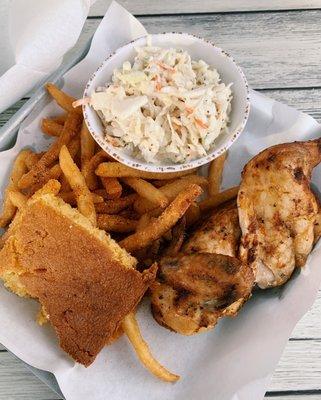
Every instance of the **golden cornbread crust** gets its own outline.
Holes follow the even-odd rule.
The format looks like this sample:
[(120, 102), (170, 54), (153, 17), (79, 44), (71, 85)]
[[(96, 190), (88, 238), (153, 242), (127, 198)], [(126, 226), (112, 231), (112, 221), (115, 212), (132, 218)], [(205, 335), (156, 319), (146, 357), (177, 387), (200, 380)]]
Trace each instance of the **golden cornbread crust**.
[[(77, 211), (67, 208), (65, 203), (57, 201), (47, 195), (28, 204), (13, 231), (6, 241), (0, 253), (0, 276), (17, 274), (18, 286), (25, 287), (27, 294), (39, 300), (46, 310), (59, 338), (61, 347), (78, 362), (86, 366), (90, 365), (104, 345), (111, 340), (122, 319), (133, 310), (156, 275), (154, 269), (141, 273), (132, 268), (135, 259), (128, 255), (113, 241), (106, 235), (95, 228), (90, 229)], [(10, 283), (6, 284), (15, 292), (15, 287), (10, 287)]]

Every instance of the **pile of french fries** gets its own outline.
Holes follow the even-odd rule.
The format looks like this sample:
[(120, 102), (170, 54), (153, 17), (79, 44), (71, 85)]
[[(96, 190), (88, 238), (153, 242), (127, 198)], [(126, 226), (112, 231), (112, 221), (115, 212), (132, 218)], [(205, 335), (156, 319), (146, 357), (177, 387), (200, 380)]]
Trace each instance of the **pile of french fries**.
[[(153, 263), (159, 255), (160, 240), (173, 240), (172, 231), (184, 215), (184, 224), (190, 226), (197, 222), (205, 212), (237, 196), (238, 186), (219, 193), (225, 158), (225, 154), (211, 162), (208, 179), (198, 175), (196, 170), (168, 173), (154, 173), (133, 169), (117, 162), (99, 148), (90, 134), (84, 121), (81, 108), (73, 106), (75, 99), (49, 83), (45, 86), (50, 94), (63, 111), (61, 115), (51, 118), (44, 118), (41, 123), (42, 132), (54, 138), (49, 148), (44, 153), (36, 153), (29, 149), (21, 151), (14, 163), (8, 185), (4, 194), (3, 208), (0, 217), (0, 227), (5, 228), (13, 221), (16, 213), (26, 205), (28, 199), (36, 193), (53, 193), (77, 209), (94, 225), (108, 232), (118, 240), (119, 245), (138, 258), (140, 262)], [(123, 321), (122, 328), (133, 346), (141, 362), (149, 371), (162, 380), (173, 382), (180, 377), (169, 372), (154, 359), (146, 343), (142, 337), (134, 313), (130, 313)], [(210, 196), (198, 203), (197, 198), (207, 190)]]

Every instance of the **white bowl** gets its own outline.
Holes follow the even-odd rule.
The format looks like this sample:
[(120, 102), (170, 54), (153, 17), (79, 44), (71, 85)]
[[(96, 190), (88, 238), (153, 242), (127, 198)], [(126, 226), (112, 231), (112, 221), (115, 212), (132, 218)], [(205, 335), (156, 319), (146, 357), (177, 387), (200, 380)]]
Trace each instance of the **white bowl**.
[[(232, 88), (233, 99), (231, 105), (230, 121), (227, 133), (222, 133), (215, 141), (212, 150), (205, 156), (183, 164), (166, 163), (159, 165), (142, 161), (128, 155), (120, 148), (114, 147), (105, 141), (104, 136), (103, 126), (97, 113), (88, 105), (83, 105), (84, 118), (90, 132), (98, 144), (110, 155), (122, 163), (137, 169), (153, 172), (164, 172), (188, 170), (206, 164), (226, 151), (238, 137), (244, 129), (249, 113), (249, 90), (247, 81), (241, 69), (225, 51), (206, 40), (184, 33), (164, 33), (149, 35), (153, 45), (166, 48), (172, 47), (186, 50), (194, 60), (202, 59), (207, 63), (217, 69), (222, 81), (226, 84), (233, 83)], [(136, 54), (135, 47), (147, 45), (147, 35), (122, 46), (112, 54), (102, 63), (89, 80), (84, 91), (84, 98), (89, 97), (96, 89), (111, 81), (113, 70), (122, 66), (123, 62), (128, 60), (132, 62)]]

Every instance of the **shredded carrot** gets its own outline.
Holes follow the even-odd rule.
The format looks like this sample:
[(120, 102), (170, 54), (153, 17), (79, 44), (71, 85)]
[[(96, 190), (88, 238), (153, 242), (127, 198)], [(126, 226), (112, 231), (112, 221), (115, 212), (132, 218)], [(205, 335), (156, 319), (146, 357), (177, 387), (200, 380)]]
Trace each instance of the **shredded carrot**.
[(195, 117), (194, 119), (196, 123), (197, 124), (204, 129), (207, 129), (209, 126), (204, 122), (200, 119)]
[(162, 62), (158, 61), (155, 63), (161, 68), (164, 70), (166, 70), (171, 72), (175, 72), (175, 68), (169, 66)]
[(194, 112), (193, 108), (189, 107), (190, 106), (185, 106), (186, 111), (188, 114), (192, 114)]
[(73, 102), (72, 104), (73, 108), (75, 108), (84, 104), (89, 104), (90, 100), (90, 99), (88, 96), (87, 98), (79, 99)]

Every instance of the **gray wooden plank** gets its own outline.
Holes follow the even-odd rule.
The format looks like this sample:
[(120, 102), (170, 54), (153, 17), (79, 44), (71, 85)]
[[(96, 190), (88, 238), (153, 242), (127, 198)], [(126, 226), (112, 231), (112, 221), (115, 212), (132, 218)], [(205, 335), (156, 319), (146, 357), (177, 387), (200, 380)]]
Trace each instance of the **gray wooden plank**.
[[(312, 87), (319, 86), (321, 81), (320, 55), (321, 41), (321, 10), (312, 10), (275, 13), (226, 14), (170, 16), (155, 17), (151, 16), (138, 18), (150, 33), (171, 31), (188, 32), (209, 39), (230, 53), (243, 68), (252, 87), (257, 88), (279, 88)], [(91, 19), (86, 22), (85, 30), (94, 32), (100, 19)]]
[(10, 354), (6, 352), (0, 352), (0, 400), (50, 400), (59, 399), (59, 397), (49, 388), (37, 378), (18, 360)]
[(321, 382), (320, 378), (321, 372), (321, 341), (317, 340), (303, 341), (292, 341), (288, 342), (278, 366), (275, 371), (268, 391), (285, 391), (321, 390)]
[(306, 393), (304, 394), (294, 393), (294, 394), (274, 395), (270, 396), (269, 394), (264, 398), (267, 400), (313, 400), (321, 400), (321, 394), (312, 394), (304, 392)]
[[(275, 10), (308, 9), (321, 8), (321, 0), (235, 0), (231, 1), (211, 0), (196, 1), (194, 0), (175, 0), (177, 1), (167, 0), (163, 1), (153, 0), (145, 1), (147, 0), (120, 0), (119, 3), (136, 15), (157, 14), (205, 13), (250, 11)], [(104, 15), (111, 1), (112, 0), (98, 0), (93, 6), (90, 11), (90, 16), (100, 16)]]
[(301, 111), (310, 115), (314, 118), (319, 122), (321, 122), (321, 89), (313, 89), (303, 90), (298, 89), (296, 90), (266, 90), (262, 91), (263, 94), (276, 100), (289, 105)]

